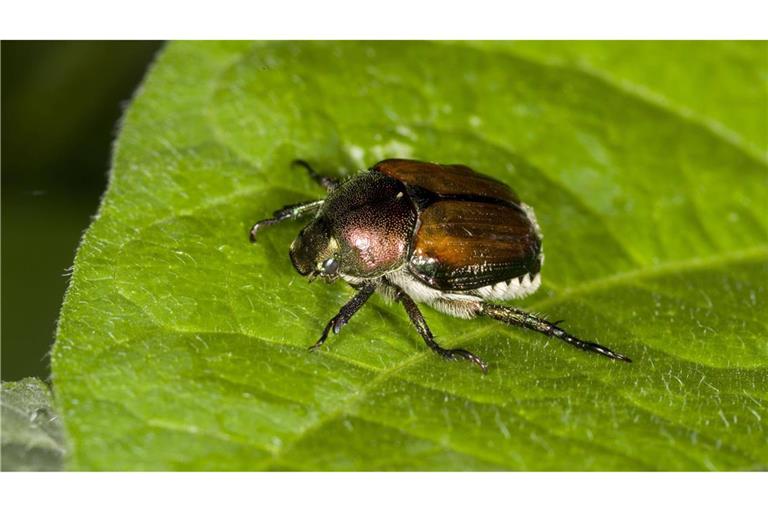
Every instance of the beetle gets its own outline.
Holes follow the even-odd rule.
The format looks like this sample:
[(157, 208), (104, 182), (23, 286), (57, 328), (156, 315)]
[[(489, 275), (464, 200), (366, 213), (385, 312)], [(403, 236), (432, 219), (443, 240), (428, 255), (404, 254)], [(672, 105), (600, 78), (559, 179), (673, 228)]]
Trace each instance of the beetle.
[(522, 202), (508, 185), (459, 164), (441, 164), (405, 159), (386, 159), (344, 181), (317, 173), (307, 161), (295, 160), (292, 165), (303, 167), (315, 181), (327, 190), (327, 198), (285, 206), (268, 218), (255, 223), (249, 232), (251, 241), (256, 242), (258, 233), (265, 227), (285, 221), (313, 216), (290, 246), (289, 256), (297, 272), (311, 280), (320, 277), (329, 282), (341, 278), (358, 291), (327, 324), (310, 350), (321, 348), (331, 331), (336, 335), (375, 292), (402, 304), (412, 324), (431, 350), (446, 359), (467, 359), (487, 372), (488, 364), (474, 354), (461, 348), (447, 349), (436, 342), (417, 304), (422, 303), (451, 316), (462, 318), (488, 317), (510, 325), (526, 328), (616, 360), (631, 362), (630, 358), (599, 344), (577, 338), (560, 328), (558, 324), (519, 309), (491, 302), (525, 297), (535, 292), (541, 284), (542, 236), (533, 208)]

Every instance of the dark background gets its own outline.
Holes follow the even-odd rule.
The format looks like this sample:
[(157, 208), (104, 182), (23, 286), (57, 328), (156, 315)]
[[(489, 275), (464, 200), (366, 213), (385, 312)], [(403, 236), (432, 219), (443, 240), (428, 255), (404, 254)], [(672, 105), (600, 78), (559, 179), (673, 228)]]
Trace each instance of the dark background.
[(162, 43), (149, 41), (107, 42), (4, 41), (1, 45), (2, 127), (1, 151), (2, 165), (2, 272), (1, 379), (7, 381), (32, 376), (47, 378), (49, 374), (48, 352), (53, 341), (57, 317), (67, 282), (66, 271), (71, 267), (78, 242), (96, 210), (106, 184), (111, 146), (119, 118)]

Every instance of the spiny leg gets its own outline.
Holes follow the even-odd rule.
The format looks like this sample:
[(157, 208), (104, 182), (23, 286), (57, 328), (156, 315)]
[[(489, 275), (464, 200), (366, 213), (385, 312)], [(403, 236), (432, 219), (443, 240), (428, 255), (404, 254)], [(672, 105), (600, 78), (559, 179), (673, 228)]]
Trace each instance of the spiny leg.
[(478, 315), (485, 316), (511, 325), (523, 327), (543, 334), (547, 336), (557, 338), (583, 350), (595, 352), (612, 359), (631, 362), (630, 358), (599, 344), (582, 340), (565, 331), (557, 326), (561, 321), (552, 323), (524, 311), (511, 307), (488, 303), (481, 303)]
[(437, 344), (422, 314), (414, 300), (402, 290), (398, 290), (397, 298), (403, 305), (412, 323), (417, 331), (422, 337), (428, 346), (432, 350), (444, 358), (452, 360), (459, 359), (466, 359), (479, 366), (483, 373), (487, 373), (488, 365), (481, 359), (467, 350), (461, 349), (446, 349)]
[(340, 309), (339, 313), (330, 320), (326, 326), (317, 342), (308, 349), (314, 350), (322, 346), (325, 342), (332, 328), (334, 334), (338, 334), (340, 330), (365, 303), (371, 296), (377, 288), (375, 282), (369, 282), (362, 285), (355, 296), (350, 300)]
[(323, 204), (325, 200), (314, 200), (285, 206), (273, 213), (273, 217), (259, 221), (253, 225), (250, 231), (250, 239), (252, 243), (256, 241), (257, 232), (267, 226), (279, 223), (280, 222), (299, 218), (303, 216), (315, 213)]
[[(274, 212), (272, 218), (262, 220), (253, 225), (250, 231), (250, 238), (252, 242), (256, 241), (257, 232), (267, 226), (275, 224), (287, 220), (296, 219), (306, 215), (315, 213), (322, 205), (325, 200), (316, 200), (286, 206), (281, 209)], [(302, 167), (306, 169), (312, 179), (325, 188), (329, 192), (338, 186), (339, 180), (334, 178), (318, 174), (309, 163), (303, 160), (297, 159), (292, 162), (292, 165)]]
[(291, 166), (300, 166), (306, 170), (314, 181), (325, 188), (329, 192), (336, 188), (339, 184), (340, 180), (328, 176), (322, 175), (316, 172), (307, 161), (301, 159), (297, 159), (291, 162)]

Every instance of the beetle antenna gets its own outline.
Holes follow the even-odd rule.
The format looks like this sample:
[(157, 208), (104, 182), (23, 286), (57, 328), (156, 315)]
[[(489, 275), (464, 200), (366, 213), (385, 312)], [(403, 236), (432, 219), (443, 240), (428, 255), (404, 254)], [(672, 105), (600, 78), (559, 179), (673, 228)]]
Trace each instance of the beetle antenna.
[(561, 321), (552, 323), (522, 310), (511, 307), (488, 303), (481, 303), (478, 314), (510, 325), (523, 327), (538, 332), (547, 336), (556, 338), (583, 350), (595, 352), (612, 359), (631, 362), (630, 358), (622, 354), (615, 352), (607, 347), (593, 342), (582, 340), (565, 331), (557, 326)]

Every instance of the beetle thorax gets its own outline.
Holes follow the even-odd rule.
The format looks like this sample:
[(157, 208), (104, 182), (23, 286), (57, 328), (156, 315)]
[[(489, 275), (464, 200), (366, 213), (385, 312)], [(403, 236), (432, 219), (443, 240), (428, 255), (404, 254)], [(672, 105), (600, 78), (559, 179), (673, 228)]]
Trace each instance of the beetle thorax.
[(374, 278), (399, 268), (406, 264), (409, 254), (411, 240), (416, 224), (416, 211), (402, 183), (378, 173), (364, 172), (347, 181), (330, 194), (318, 215), (328, 224), (331, 237), (337, 248), (341, 274), (361, 278)]

